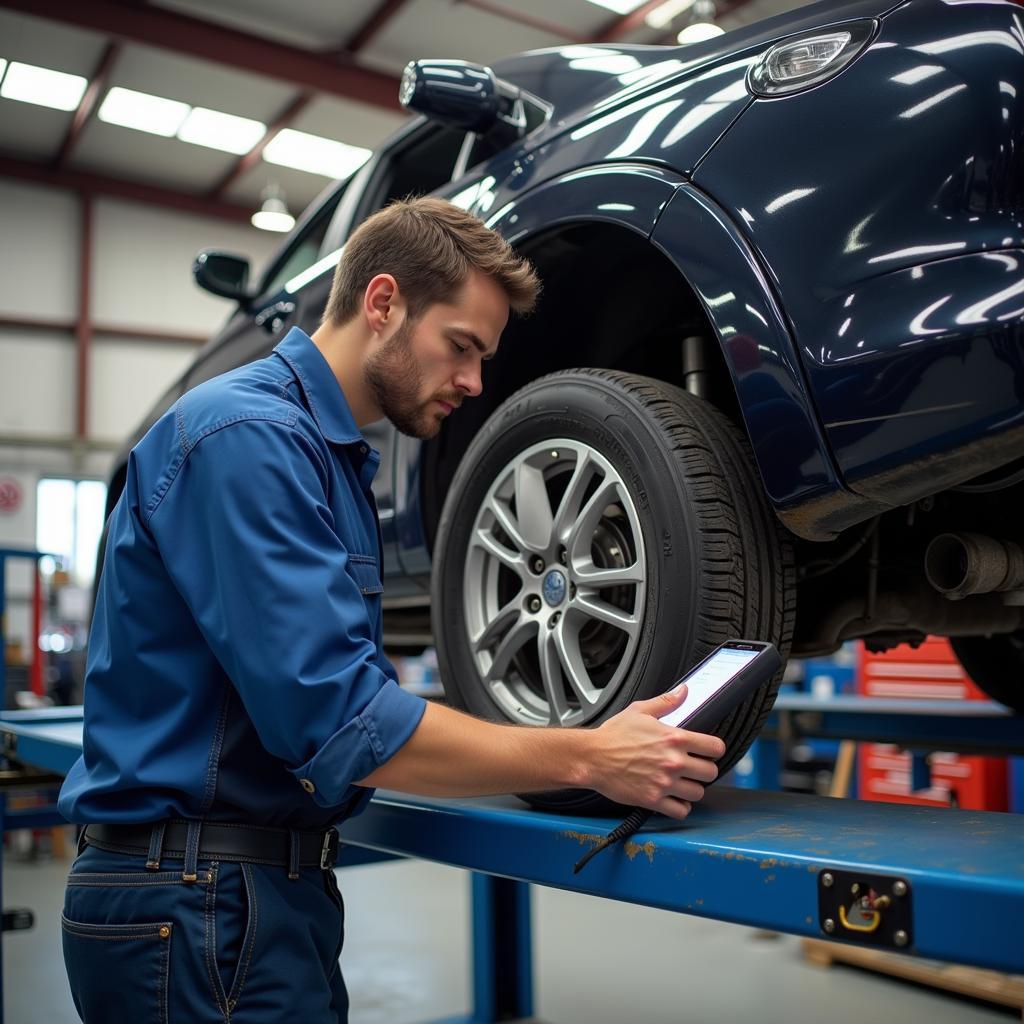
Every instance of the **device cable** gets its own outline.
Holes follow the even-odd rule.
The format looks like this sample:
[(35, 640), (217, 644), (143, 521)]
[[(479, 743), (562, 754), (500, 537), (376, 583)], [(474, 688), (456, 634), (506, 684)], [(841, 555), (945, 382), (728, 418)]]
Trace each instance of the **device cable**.
[(578, 874), (593, 857), (606, 848), (635, 834), (639, 829), (654, 813), (650, 810), (638, 807), (633, 809), (626, 818), (591, 849), (574, 865), (573, 874)]

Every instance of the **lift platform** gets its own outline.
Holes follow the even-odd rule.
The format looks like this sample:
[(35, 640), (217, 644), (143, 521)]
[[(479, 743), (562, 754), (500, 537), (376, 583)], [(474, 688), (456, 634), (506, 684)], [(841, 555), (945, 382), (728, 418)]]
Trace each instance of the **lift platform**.
[[(365, 862), (368, 855), (421, 858), (474, 871), (474, 1023), (530, 1017), (532, 1010), (529, 884), (538, 884), (761, 928), (1024, 974), (1024, 815), (918, 807), (719, 787), (712, 787), (685, 823), (656, 819), (630, 843), (604, 851), (576, 876), (572, 866), (616, 821), (549, 814), (529, 809), (513, 798), (439, 800), (378, 791), (365, 812), (341, 826), (341, 838), (351, 858)], [(46, 712), (13, 712), (0, 717), (0, 730), (9, 759), (57, 773), (66, 772), (81, 748), (81, 710), (56, 709)], [(908, 732), (947, 747), (962, 730), (964, 719), (942, 714), (929, 723), (904, 721)], [(990, 745), (990, 753), (1004, 752), (1006, 724), (995, 725), (993, 738), (986, 741), (982, 715), (966, 725), (972, 750)], [(992, 705), (991, 722), (1013, 722), (1018, 743), (1022, 723)], [(831, 709), (830, 726), (843, 709)]]

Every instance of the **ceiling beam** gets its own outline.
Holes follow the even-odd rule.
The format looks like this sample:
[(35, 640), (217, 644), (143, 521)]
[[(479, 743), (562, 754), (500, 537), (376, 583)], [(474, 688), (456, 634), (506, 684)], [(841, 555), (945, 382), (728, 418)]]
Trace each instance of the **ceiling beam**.
[(590, 36), (558, 24), (523, 13), (511, 7), (489, 0), (455, 0), (455, 2), (486, 12), (505, 20), (519, 24), (560, 37), (568, 41), (580, 43), (590, 41)]
[(73, 169), (56, 169), (47, 165), (0, 156), (0, 177), (16, 178), (33, 184), (65, 189), (85, 195), (103, 196), (183, 211), (188, 213), (240, 223), (250, 224), (251, 209), (223, 201), (159, 186), (145, 184)]
[(284, 128), (288, 127), (313, 99), (313, 93), (306, 92), (298, 95), (284, 108), (262, 137), (249, 152), (240, 157), (228, 171), (208, 193), (209, 199), (220, 200), (231, 186), (260, 161), (265, 148)]
[(398, 78), (278, 42), (158, 7), (106, 0), (0, 0), (0, 7), (98, 32), (119, 40), (143, 44), (290, 83), (305, 90), (322, 92), (395, 111), (401, 110), (398, 100)]
[(594, 36), (592, 41), (596, 43), (609, 43), (617, 41), (644, 26), (646, 17), (649, 13), (663, 4), (666, 0), (649, 0), (635, 10), (610, 22), (606, 27)]
[(382, 31), (387, 24), (406, 6), (409, 0), (384, 0), (376, 10), (347, 41), (343, 52), (354, 55), (366, 47), (371, 40)]
[(97, 105), (100, 96), (106, 88), (106, 84), (121, 47), (119, 43), (111, 42), (107, 46), (89, 80), (88, 85), (76, 110), (71, 124), (53, 161), (53, 166), (59, 169), (67, 163)]

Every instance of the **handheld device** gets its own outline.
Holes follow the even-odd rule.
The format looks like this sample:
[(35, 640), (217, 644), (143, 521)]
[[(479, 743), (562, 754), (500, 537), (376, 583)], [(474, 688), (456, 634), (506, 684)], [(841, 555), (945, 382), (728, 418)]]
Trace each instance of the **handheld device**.
[[(693, 731), (706, 732), (715, 726), (742, 701), (763, 685), (769, 682), (782, 665), (781, 657), (773, 644), (761, 641), (731, 640), (719, 646), (674, 684), (673, 688), (686, 683), (689, 691), (683, 704), (658, 720), (668, 725)], [(574, 874), (579, 872), (597, 853), (611, 845), (634, 834), (654, 812), (643, 808), (634, 808), (630, 815), (574, 865)]]

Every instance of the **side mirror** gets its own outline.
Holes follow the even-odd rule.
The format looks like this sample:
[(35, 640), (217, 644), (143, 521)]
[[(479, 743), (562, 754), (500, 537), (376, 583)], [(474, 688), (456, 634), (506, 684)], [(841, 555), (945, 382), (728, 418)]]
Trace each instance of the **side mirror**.
[(197, 256), (193, 264), (192, 271), (194, 279), (199, 286), (210, 293), (237, 301), (244, 302), (251, 298), (248, 289), (250, 265), (248, 260), (236, 255), (214, 250), (202, 250)]
[(509, 144), (526, 134), (527, 121), (522, 97), (519, 88), (496, 77), (490, 68), (457, 60), (420, 60), (410, 62), (404, 70), (399, 91), (399, 102), (408, 109), (424, 114), (431, 119), (454, 128), (493, 138), (498, 144)]

